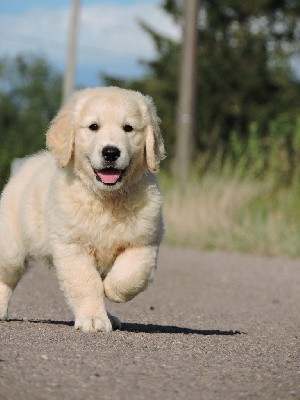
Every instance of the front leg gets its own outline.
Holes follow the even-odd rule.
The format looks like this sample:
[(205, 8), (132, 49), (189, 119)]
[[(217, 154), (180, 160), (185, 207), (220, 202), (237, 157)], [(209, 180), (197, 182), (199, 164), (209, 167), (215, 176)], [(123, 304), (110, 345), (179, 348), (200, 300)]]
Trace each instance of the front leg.
[(146, 246), (142, 247), (128, 248), (116, 258), (114, 265), (103, 281), (105, 294), (107, 298), (115, 302), (125, 302), (130, 300), (146, 288), (153, 279), (157, 260), (158, 246)]
[(81, 246), (74, 244), (68, 244), (56, 243), (54, 247), (54, 262), (60, 284), (65, 294), (67, 300), (75, 314), (75, 328), (83, 330), (85, 332), (92, 332), (99, 331), (108, 332), (112, 330), (112, 325), (106, 311), (104, 300), (104, 291), (102, 279), (96, 269), (95, 261), (93, 255), (85, 251)]

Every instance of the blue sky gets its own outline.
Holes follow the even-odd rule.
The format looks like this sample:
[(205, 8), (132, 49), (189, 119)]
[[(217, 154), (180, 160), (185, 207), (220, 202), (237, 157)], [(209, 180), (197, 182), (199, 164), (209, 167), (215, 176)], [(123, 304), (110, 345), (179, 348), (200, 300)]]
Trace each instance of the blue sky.
[[(0, 5), (0, 13), (17, 14), (21, 14), (33, 8), (37, 8), (42, 7), (46, 9), (55, 9), (69, 7), (71, 0), (1, 0)], [(131, 4), (140, 2), (140, 0), (86, 0), (81, 0), (81, 5), (84, 6), (96, 4), (102, 4), (106, 3), (117, 4)], [(148, 3), (158, 4), (159, 2), (155, 0), (148, 0)]]
[[(81, 0), (77, 52), (76, 84), (83, 86), (94, 86), (100, 83), (97, 73), (106, 73), (126, 77), (138, 77), (144, 73), (144, 69), (139, 63), (139, 59), (150, 59), (155, 56), (155, 50), (149, 36), (137, 25), (140, 18), (157, 30), (175, 39), (179, 39), (180, 33), (179, 28), (159, 6), (161, 0)], [(21, 52), (27, 54), (35, 53), (46, 57), (59, 71), (63, 72), (65, 65), (70, 6), (72, 0), (0, 0), (0, 57), (7, 56), (13, 56)]]

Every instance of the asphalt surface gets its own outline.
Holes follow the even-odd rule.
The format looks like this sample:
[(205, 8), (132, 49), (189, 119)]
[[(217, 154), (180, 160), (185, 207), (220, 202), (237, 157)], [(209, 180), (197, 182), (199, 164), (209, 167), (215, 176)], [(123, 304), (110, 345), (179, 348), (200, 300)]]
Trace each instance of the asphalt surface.
[(0, 400), (68, 399), (72, 400), (107, 399), (200, 399), (226, 400), (239, 399), (300, 399), (300, 260), (275, 259), (217, 252), (205, 252), (162, 247), (160, 254), (159, 267), (154, 284), (145, 292), (129, 303), (122, 305), (108, 303), (108, 310), (123, 320), (123, 329), (110, 334), (98, 333), (87, 334), (74, 330), (71, 314), (58, 287), (53, 269), (49, 270), (44, 265), (35, 265), (23, 279), (15, 291), (9, 310), (9, 321), (0, 323)]

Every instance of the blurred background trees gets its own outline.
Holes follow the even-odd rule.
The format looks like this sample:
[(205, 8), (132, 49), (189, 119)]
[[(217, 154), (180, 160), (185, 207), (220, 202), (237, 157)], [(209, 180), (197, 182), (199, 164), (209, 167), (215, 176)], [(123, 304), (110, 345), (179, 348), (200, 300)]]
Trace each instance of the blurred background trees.
[[(211, 162), (216, 152), (221, 152), (223, 157), (230, 157), (237, 162), (244, 155), (254, 159), (248, 161), (265, 168), (267, 160), (264, 156), (274, 150), (275, 145), (285, 150), (290, 163), (294, 162), (300, 136), (298, 118), (300, 107), (300, 84), (291, 67), (291, 58), (299, 53), (300, 23), (300, 3), (296, 1), (276, 0), (259, 0), (248, 2), (242, 2), (234, 0), (202, 0), (199, 19), (198, 76), (197, 84), (198, 102), (196, 113), (197, 117), (196, 142), (199, 155), (210, 152), (212, 157), (206, 156), (207, 162)], [(169, 168), (172, 163), (175, 150), (175, 131), (178, 90), (177, 86), (180, 60), (180, 45), (156, 32), (142, 22), (142, 26), (152, 38), (157, 50), (157, 58), (153, 60), (142, 60), (147, 72), (143, 79), (127, 81), (111, 76), (103, 76), (106, 84), (116, 84), (148, 93), (154, 97), (159, 113), (162, 117), (162, 127), (167, 143)], [(163, 8), (180, 24), (182, 17), (182, 1), (164, 0)]]
[(32, 153), (45, 147), (45, 133), (51, 120), (57, 112), (61, 99), (61, 89), (62, 81), (61, 77), (46, 60), (37, 56), (24, 56), (20, 55), (13, 59), (4, 59), (0, 60), (0, 147), (1, 151), (0, 164), (0, 188), (5, 183), (9, 175), (11, 161), (15, 158), (23, 157)]

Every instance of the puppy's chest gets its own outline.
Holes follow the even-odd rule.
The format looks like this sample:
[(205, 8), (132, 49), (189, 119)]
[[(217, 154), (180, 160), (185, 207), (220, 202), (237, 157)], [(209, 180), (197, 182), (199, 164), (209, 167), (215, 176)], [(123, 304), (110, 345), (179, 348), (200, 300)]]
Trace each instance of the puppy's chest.
[(131, 246), (139, 245), (147, 235), (148, 228), (141, 217), (141, 213), (123, 210), (116, 212), (109, 210), (102, 210), (99, 212), (89, 213), (85, 213), (85, 218), (79, 218), (76, 226), (73, 226), (74, 240), (80, 242), (94, 254), (98, 262), (102, 264), (111, 264), (120, 252)]
[(113, 264), (118, 255), (129, 247), (144, 246), (154, 242), (157, 238), (158, 227), (159, 203), (154, 207), (150, 201), (144, 196), (137, 202), (132, 199), (124, 204), (121, 202), (118, 204), (107, 204), (103, 205), (95, 202), (91, 202), (79, 203), (75, 213), (68, 216), (69, 227), (68, 231), (72, 233), (70, 240), (81, 244), (92, 253), (95, 258), (96, 263), (100, 272), (108, 270)]
[(113, 265), (115, 260), (119, 254), (129, 247), (136, 245), (139, 240), (137, 234), (140, 230), (138, 227), (139, 223), (133, 218), (126, 217), (121, 221), (116, 219), (109, 215), (102, 215), (97, 222), (95, 221), (94, 229), (90, 231), (90, 235), (83, 234), (84, 241), (94, 255), (97, 267), (101, 274), (105, 275)]
[(82, 236), (86, 236), (87, 240), (97, 249), (110, 248), (117, 248), (135, 242), (138, 236), (143, 229), (140, 218), (132, 213), (120, 216), (121, 215), (116, 216), (112, 213), (108, 212), (102, 212), (101, 214), (95, 215), (91, 219), (90, 223), (86, 227), (82, 226)]
[(109, 248), (105, 248), (107, 249), (100, 248), (96, 249), (95, 248), (93, 252), (97, 268), (97, 269), (103, 277), (107, 274), (113, 265), (118, 255), (122, 253), (125, 249), (122, 247), (113, 247)]

